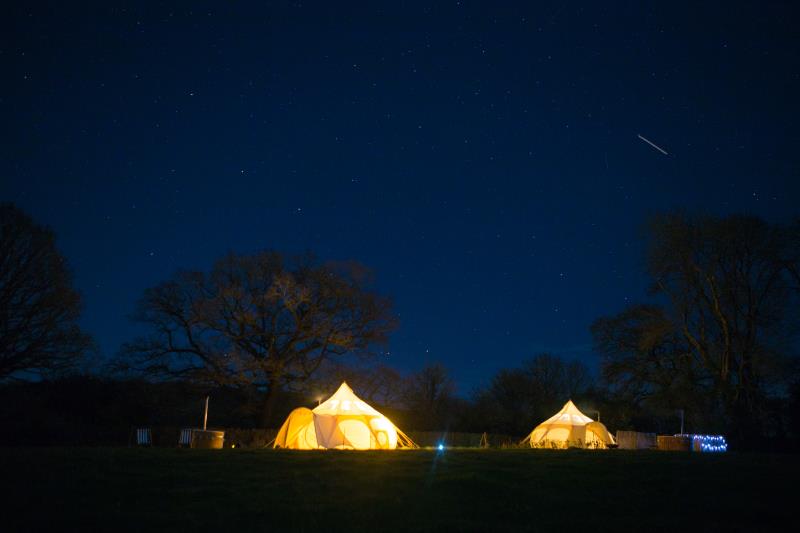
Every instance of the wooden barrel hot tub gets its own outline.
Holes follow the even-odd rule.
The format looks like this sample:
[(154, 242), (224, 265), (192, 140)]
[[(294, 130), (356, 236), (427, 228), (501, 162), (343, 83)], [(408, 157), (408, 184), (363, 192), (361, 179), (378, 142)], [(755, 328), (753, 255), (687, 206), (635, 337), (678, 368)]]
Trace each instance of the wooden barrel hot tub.
[(225, 432), (220, 430), (205, 430), (197, 429), (192, 432), (192, 440), (191, 447), (197, 449), (223, 449), (224, 437)]

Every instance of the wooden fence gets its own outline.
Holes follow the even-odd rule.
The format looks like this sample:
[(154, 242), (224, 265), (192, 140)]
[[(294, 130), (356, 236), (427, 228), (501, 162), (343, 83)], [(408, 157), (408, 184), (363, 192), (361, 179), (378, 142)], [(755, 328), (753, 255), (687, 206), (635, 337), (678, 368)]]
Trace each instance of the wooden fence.
[[(431, 432), (411, 431), (406, 434), (420, 447), (436, 447), (441, 444), (447, 447), (471, 447), (478, 448), (482, 447), (482, 433), (446, 432)], [(225, 430), (225, 447), (250, 448), (263, 448), (270, 444), (277, 434), (278, 428), (264, 429), (226, 428), (208, 428)], [(160, 447), (177, 447), (179, 443), (181, 428), (173, 427), (153, 427), (152, 432), (152, 445)], [(495, 434), (487, 434), (486, 444), (493, 448), (512, 448), (518, 446), (520, 438), (507, 435)], [(128, 444), (132, 444), (131, 437)]]

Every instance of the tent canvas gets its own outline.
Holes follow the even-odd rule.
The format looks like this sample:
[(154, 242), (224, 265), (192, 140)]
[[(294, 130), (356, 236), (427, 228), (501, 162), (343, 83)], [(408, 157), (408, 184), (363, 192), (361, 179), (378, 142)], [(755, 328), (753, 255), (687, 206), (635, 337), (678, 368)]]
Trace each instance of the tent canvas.
[(579, 447), (584, 448), (605, 448), (616, 442), (603, 424), (592, 419), (581, 412), (570, 399), (560, 411), (540, 424), (523, 440), (522, 444), (529, 443), (531, 447), (538, 448), (542, 447), (557, 448)]
[(280, 429), (274, 442), (274, 448), (307, 449), (395, 449), (399, 447), (417, 447), (414, 443), (388, 419), (357, 396), (346, 383), (342, 383), (338, 390), (329, 398), (313, 410), (301, 407), (292, 411)]

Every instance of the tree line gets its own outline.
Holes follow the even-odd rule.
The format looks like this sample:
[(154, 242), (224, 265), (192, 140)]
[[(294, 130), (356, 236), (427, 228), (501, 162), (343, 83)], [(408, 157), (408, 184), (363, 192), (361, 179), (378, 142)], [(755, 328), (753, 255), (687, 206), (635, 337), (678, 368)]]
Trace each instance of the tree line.
[(43, 383), (117, 382), (132, 390), (144, 390), (130, 383), (148, 382), (159, 390), (215, 391), (230, 400), (236, 423), (264, 427), (278, 424), (292, 402), (310, 404), (345, 379), (367, 400), (397, 412), (405, 427), (422, 430), (482, 431), (522, 436), (571, 397), (592, 416), (601, 415), (610, 428), (676, 432), (679, 411), (693, 430), (724, 432), (744, 446), (758, 446), (767, 439), (796, 442), (797, 432), (790, 410), (797, 408), (800, 377), (797, 354), (800, 301), (800, 222), (772, 224), (751, 216), (712, 217), (672, 213), (654, 217), (647, 226), (646, 267), (651, 287), (648, 301), (598, 319), (590, 326), (601, 374), (595, 376), (583, 363), (539, 353), (515, 368), (501, 370), (483, 386), (458, 396), (447, 368), (435, 363), (407, 376), (377, 362), (398, 322), (390, 298), (375, 291), (371, 272), (358, 262), (323, 262), (311, 255), (289, 257), (272, 250), (245, 255), (231, 253), (217, 260), (208, 271), (182, 271), (144, 292), (132, 316), (147, 333), (126, 343), (96, 377), (74, 376), (95, 347), (90, 336), (77, 326), (81, 304), (64, 257), (57, 250), (54, 233), (10, 203), (0, 205), (0, 378), (6, 394), (29, 394)]

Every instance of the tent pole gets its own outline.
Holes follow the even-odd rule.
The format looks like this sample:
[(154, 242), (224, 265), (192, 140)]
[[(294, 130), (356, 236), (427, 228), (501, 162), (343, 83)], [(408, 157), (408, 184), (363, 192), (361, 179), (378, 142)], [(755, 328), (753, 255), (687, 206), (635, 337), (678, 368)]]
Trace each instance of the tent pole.
[(209, 396), (207, 396), (205, 400), (204, 414), (203, 421), (203, 430), (205, 431), (207, 428), (207, 416), (208, 412)]

